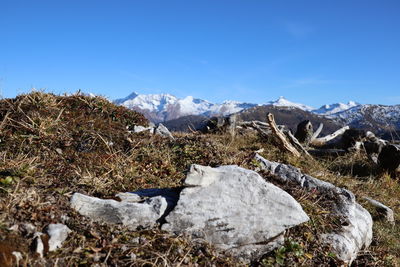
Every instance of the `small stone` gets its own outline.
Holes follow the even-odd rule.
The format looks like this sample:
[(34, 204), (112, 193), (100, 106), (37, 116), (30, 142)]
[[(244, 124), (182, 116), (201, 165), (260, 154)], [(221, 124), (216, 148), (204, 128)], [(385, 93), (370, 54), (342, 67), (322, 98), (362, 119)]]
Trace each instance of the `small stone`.
[(155, 129), (154, 133), (157, 135), (158, 135), (169, 138), (169, 139), (173, 140), (175, 139), (171, 133), (164, 125), (160, 123)]
[(49, 224), (46, 230), (50, 238), (48, 244), (49, 242), (49, 251), (53, 251), (57, 249), (62, 247), (62, 243), (67, 239), (68, 235), (71, 231), (66, 225), (62, 224)]

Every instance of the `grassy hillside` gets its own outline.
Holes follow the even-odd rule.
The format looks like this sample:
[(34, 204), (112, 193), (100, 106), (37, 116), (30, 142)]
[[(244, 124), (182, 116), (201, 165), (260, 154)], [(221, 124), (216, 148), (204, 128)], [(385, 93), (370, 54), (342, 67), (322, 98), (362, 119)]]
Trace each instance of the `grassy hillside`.
[[(183, 237), (176, 237), (156, 229), (151, 230), (131, 231), (119, 225), (104, 225), (90, 221), (69, 208), (71, 193), (78, 192), (104, 198), (114, 198), (115, 193), (147, 188), (181, 186), (185, 170), (193, 163), (212, 166), (234, 164), (251, 169), (258, 167), (253, 159), (254, 151), (263, 149), (262, 156), (268, 159), (295, 165), (305, 173), (349, 189), (359, 198), (367, 195), (380, 201), (398, 211), (400, 204), (400, 183), (385, 174), (364, 175), (354, 170), (371, 168), (364, 153), (327, 160), (295, 159), (282, 152), (269, 140), (265, 140), (253, 132), (233, 138), (224, 134), (190, 134), (176, 133), (174, 141), (145, 133), (133, 134), (126, 130), (135, 125), (147, 125), (147, 120), (140, 114), (115, 105), (102, 98), (79, 95), (65, 96), (36, 93), (0, 100), (0, 254), (0, 266), (6, 266), (7, 255), (15, 249), (23, 253), (23, 265), (34, 265), (83, 266), (97, 263), (112, 266), (173, 266), (242, 266), (239, 262), (214, 250), (211, 245), (195, 243)], [(287, 232), (287, 241), (285, 246), (265, 256), (256, 266), (282, 265), (291, 266), (330, 266), (340, 264), (327, 247), (321, 247), (318, 235), (336, 228), (323, 200), (323, 196), (293, 189), (288, 185), (280, 185), (299, 201), (312, 220)], [(400, 236), (399, 217), (396, 213), (397, 226), (388, 225), (384, 221), (375, 223), (373, 245), (355, 261), (354, 266), (395, 266), (400, 264)], [(31, 223), (41, 232), (49, 223), (65, 223), (72, 231), (62, 249), (46, 254), (42, 260), (29, 250), (33, 238), (22, 231), (11, 230), (12, 226)], [(265, 174), (265, 179), (273, 182), (272, 178)]]

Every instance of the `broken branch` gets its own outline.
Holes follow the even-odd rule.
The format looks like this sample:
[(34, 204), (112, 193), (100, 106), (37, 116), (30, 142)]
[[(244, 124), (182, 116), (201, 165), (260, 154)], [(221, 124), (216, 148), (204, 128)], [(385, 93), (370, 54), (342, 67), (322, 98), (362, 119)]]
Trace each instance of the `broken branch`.
[(296, 157), (300, 157), (301, 155), (295, 147), (289, 142), (287, 140), (285, 136), (282, 131), (279, 130), (275, 122), (273, 114), (269, 113), (267, 115), (267, 121), (271, 129), (272, 133), (276, 138), (278, 143), (281, 148), (289, 152), (295, 156)]
[(331, 134), (324, 137), (318, 138), (314, 138), (316, 139), (312, 140), (310, 144), (314, 146), (322, 146), (326, 144), (328, 142), (332, 140), (341, 135), (343, 135), (346, 130), (350, 129), (350, 127), (349, 126), (345, 126)]

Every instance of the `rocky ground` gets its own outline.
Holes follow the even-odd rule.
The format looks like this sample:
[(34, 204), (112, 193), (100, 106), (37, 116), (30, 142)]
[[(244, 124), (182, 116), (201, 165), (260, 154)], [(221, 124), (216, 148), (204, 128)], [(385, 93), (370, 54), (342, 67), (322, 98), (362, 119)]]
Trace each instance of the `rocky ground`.
[[(326, 236), (342, 233), (356, 225), (354, 209), (365, 215), (367, 209), (374, 220), (371, 240), (366, 232), (351, 266), (398, 266), (400, 262), (400, 232), (398, 211), (400, 204), (400, 186), (398, 177), (372, 171), (370, 160), (363, 151), (334, 158), (317, 159), (306, 157), (295, 158), (279, 150), (272, 139), (267, 139), (254, 132), (239, 133), (234, 137), (224, 133), (203, 134), (197, 133), (173, 133), (174, 139), (160, 134), (149, 134), (151, 129), (133, 134), (134, 126), (148, 126), (148, 121), (140, 114), (112, 104), (105, 99), (80, 95), (62, 96), (40, 93), (32, 93), (0, 101), (0, 266), (191, 266), (340, 266), (346, 259), (335, 246), (335, 241), (327, 242)], [(135, 227), (122, 223), (105, 223), (101, 220), (82, 215), (79, 209), (71, 207), (71, 197), (76, 193), (104, 199), (122, 200), (115, 194), (153, 188), (172, 188), (190, 195), (195, 191), (210, 192), (207, 186), (196, 189), (188, 186), (189, 167), (193, 164), (212, 167), (238, 165), (244, 174), (236, 177), (239, 182), (245, 177), (253, 177), (252, 186), (283, 189), (299, 206), (309, 219), (304, 218), (284, 231), (278, 231), (282, 241), (269, 252), (264, 252), (249, 261), (239, 259), (218, 242), (203, 242), (192, 233), (181, 229), (198, 229), (194, 227), (176, 227), (182, 220), (175, 215), (185, 203), (181, 195), (174, 210), (165, 218), (170, 225), (158, 220), (152, 227)], [(226, 177), (212, 172), (219, 187), (213, 189), (216, 193), (206, 209), (216, 211), (221, 200), (236, 199), (233, 183), (228, 185)], [(297, 167), (296, 175), (287, 175), (258, 161), (256, 153), (269, 162), (283, 163), (281, 169)], [(392, 222), (364, 196), (379, 201), (394, 210)], [(256, 189), (239, 183), (242, 192), (247, 188), (252, 191), (243, 195), (241, 200), (250, 195), (253, 202), (261, 202), (265, 208), (263, 192), (252, 196)], [(240, 201), (225, 211), (233, 217), (243, 218), (236, 208), (244, 203)], [(335, 189), (323, 190), (315, 180), (329, 182)], [(240, 230), (234, 237), (237, 243), (244, 239), (243, 232), (250, 228), (236, 228)], [(191, 205), (203, 205), (204, 198), (193, 195)], [(57, 231), (61, 225), (68, 227), (69, 231)], [(349, 205), (356, 208), (340, 214)], [(271, 242), (264, 239), (256, 245), (264, 245)], [(204, 238), (213, 241), (212, 233)], [(298, 180), (288, 178), (300, 175)]]

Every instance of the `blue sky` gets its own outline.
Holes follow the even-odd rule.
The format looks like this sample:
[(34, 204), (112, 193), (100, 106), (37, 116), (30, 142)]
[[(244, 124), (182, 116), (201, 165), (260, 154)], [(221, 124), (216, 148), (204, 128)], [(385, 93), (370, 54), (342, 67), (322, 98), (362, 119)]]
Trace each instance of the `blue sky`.
[(326, 103), (353, 100), (363, 103), (400, 104), (400, 0), (201, 0), (146, 0), (140, 1), (66, 0), (50, 1), (34, 0), (0, 0), (0, 93), (8, 98), (28, 91), (33, 87), (55, 93), (74, 92), (78, 90), (104, 95), (113, 99), (127, 96), (134, 91), (141, 93), (169, 93), (181, 97), (189, 95), (215, 102), (234, 100), (261, 103), (284, 96), (290, 100), (317, 107)]

